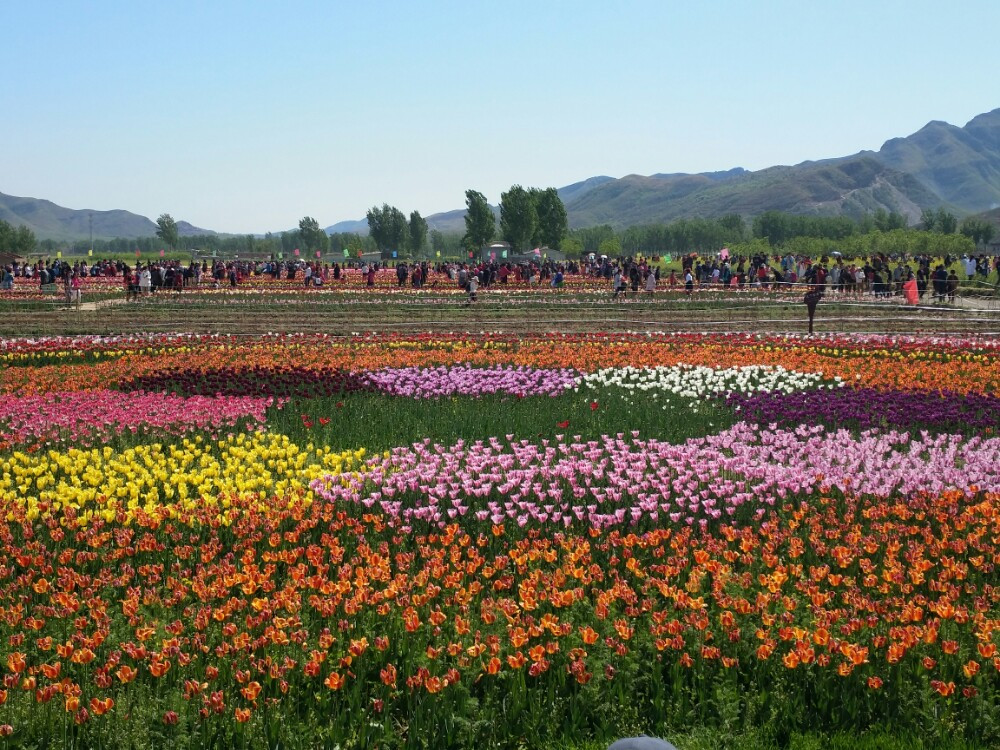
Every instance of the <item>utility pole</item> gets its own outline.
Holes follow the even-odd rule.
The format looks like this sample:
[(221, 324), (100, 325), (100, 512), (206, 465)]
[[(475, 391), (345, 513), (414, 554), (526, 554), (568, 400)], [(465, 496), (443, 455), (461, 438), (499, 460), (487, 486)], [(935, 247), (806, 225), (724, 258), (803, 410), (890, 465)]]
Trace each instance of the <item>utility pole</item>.
[(93, 230), (92, 213), (88, 213), (89, 222), (90, 230), (90, 252), (89, 254), (92, 258), (93, 254)]

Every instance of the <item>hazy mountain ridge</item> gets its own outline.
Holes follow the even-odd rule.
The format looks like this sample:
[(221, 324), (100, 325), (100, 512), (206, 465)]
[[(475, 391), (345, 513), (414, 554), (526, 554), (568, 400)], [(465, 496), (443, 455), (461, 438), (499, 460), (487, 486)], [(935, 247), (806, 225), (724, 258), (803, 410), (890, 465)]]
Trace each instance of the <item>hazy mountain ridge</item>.
[[(155, 222), (146, 217), (123, 210), (111, 210), (71, 209), (60, 206), (48, 200), (7, 195), (0, 192), (0, 218), (14, 225), (26, 225), (33, 231), (38, 239), (50, 239), (58, 241), (90, 238), (92, 225), (94, 239), (102, 239), (147, 237), (154, 235), (157, 229)], [(216, 233), (213, 231), (199, 228), (185, 221), (177, 221), (179, 236), (189, 236)]]
[[(809, 161), (793, 166), (776, 166), (752, 172), (740, 168), (699, 174), (665, 173), (621, 177), (595, 176), (558, 189), (566, 206), (571, 228), (607, 223), (617, 228), (697, 217), (713, 218), (734, 212), (750, 217), (769, 209), (801, 214), (860, 216), (880, 209), (902, 213), (914, 224), (923, 209), (945, 206), (960, 213), (981, 213), (1000, 206), (1000, 108), (973, 118), (963, 128), (934, 120), (909, 136), (887, 140), (878, 152), (863, 151), (851, 156)], [(0, 195), (0, 219), (30, 227), (39, 239), (81, 239), (89, 236), (92, 215), (94, 238), (152, 236), (157, 228), (151, 219), (124, 210), (98, 211), (66, 209), (46, 200)], [(464, 208), (425, 216), (430, 230), (464, 233)], [(363, 219), (332, 224), (325, 231), (367, 233), (367, 222)], [(181, 236), (216, 233), (178, 221)]]
[(887, 140), (875, 157), (888, 166), (911, 174), (936, 193), (942, 200), (970, 213), (977, 213), (1000, 206), (1000, 108), (978, 116), (962, 128), (939, 121), (932, 121), (915, 133), (905, 138), (896, 138)]

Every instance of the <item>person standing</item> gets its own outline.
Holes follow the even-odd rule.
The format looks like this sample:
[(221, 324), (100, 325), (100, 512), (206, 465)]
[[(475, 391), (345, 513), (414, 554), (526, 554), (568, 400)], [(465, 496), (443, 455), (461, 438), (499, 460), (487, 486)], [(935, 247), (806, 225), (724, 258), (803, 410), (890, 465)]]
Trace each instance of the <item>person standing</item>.
[(803, 300), (807, 307), (808, 317), (808, 332), (811, 336), (814, 331), (814, 320), (817, 306), (823, 295), (823, 286), (815, 281), (814, 275), (814, 282), (809, 287), (805, 295)]
[(949, 303), (954, 304), (959, 284), (959, 280), (954, 270), (952, 270), (948, 275), (946, 280), (948, 297)]
[(468, 285), (468, 303), (470, 304), (477, 300), (477, 293), (479, 285), (479, 278), (477, 274), (470, 274)]

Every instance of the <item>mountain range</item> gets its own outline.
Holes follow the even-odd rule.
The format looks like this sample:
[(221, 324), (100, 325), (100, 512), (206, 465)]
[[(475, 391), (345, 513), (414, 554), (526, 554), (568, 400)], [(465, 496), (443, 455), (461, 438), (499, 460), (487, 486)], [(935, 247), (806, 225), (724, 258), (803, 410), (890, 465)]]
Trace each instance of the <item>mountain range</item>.
[[(104, 211), (85, 209), (80, 210), (65, 208), (47, 200), (11, 196), (0, 193), (0, 219), (14, 225), (25, 225), (33, 231), (38, 239), (50, 239), (58, 241), (83, 239), (91, 237), (91, 228), (94, 237), (99, 239), (147, 237), (155, 235), (157, 228), (155, 222), (146, 217), (123, 210)], [(198, 228), (185, 221), (177, 221), (179, 236), (191, 236), (217, 233), (210, 230)]]
[[(738, 168), (720, 172), (591, 177), (559, 189), (572, 228), (609, 224), (617, 229), (635, 225), (667, 222), (681, 218), (714, 217), (735, 213), (750, 217), (771, 209), (795, 214), (860, 216), (879, 210), (900, 212), (915, 224), (923, 209), (943, 206), (961, 215), (986, 213), (1000, 206), (1000, 108), (974, 118), (962, 128), (934, 120), (910, 136), (890, 139), (877, 151), (863, 151), (849, 156), (752, 171)], [(39, 239), (77, 239), (89, 237), (91, 216), (95, 238), (151, 236), (157, 228), (151, 219), (125, 211), (71, 210), (44, 200), (0, 195), (0, 219), (30, 227)], [(429, 228), (443, 232), (464, 232), (464, 208), (426, 216)], [(366, 220), (338, 222), (326, 228), (327, 232), (367, 232)], [(182, 235), (213, 233), (178, 221)]]

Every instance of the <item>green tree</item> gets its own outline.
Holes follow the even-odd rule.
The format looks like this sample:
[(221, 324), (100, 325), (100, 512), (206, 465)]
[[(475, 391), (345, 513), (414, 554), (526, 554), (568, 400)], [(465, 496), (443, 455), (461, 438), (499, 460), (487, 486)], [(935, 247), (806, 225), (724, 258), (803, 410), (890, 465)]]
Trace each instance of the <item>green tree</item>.
[(378, 250), (385, 256), (393, 250), (401, 249), (408, 233), (408, 225), (406, 217), (398, 208), (385, 204), (380, 208), (375, 206), (366, 213), (369, 226), (369, 234), (374, 241)]
[(537, 219), (532, 241), (537, 247), (546, 246), (553, 249), (560, 249), (561, 244), (568, 231), (568, 222), (566, 209), (555, 188), (548, 188), (544, 190), (533, 189), (529, 191), (532, 197)]
[(286, 257), (291, 258), (295, 250), (301, 248), (301, 237), (298, 230), (294, 230), (287, 232), (283, 232), (280, 238), (281, 250)]
[(984, 245), (988, 245), (992, 240), (996, 232), (996, 227), (992, 224), (988, 222), (983, 222), (981, 229), (981, 236), (980, 240)]
[(766, 239), (772, 247), (780, 244), (793, 235), (790, 225), (790, 217), (778, 211), (767, 211), (757, 216), (753, 223), (753, 237), (761, 239)]
[(36, 246), (36, 238), (32, 230), (25, 225), (19, 225), (14, 231), (13, 247), (15, 254), (24, 256), (33, 251)]
[(615, 235), (602, 241), (598, 249), (599, 253), (613, 259), (622, 255), (622, 246), (620, 241)]
[(409, 246), (412, 253), (416, 255), (421, 253), (426, 242), (428, 226), (426, 221), (417, 210), (413, 210), (410, 215), (408, 227), (409, 241)]
[(496, 229), (495, 224), (495, 216), (485, 197), (482, 193), (470, 189), (465, 192), (467, 208), (465, 218), (466, 233), (463, 238), (463, 245), (476, 252), (492, 240)]
[(734, 213), (722, 217), (717, 221), (725, 233), (725, 241), (731, 243), (743, 242), (747, 237), (747, 230), (746, 223), (742, 215)]
[(164, 213), (159, 216), (156, 223), (157, 225), (156, 236), (165, 243), (172, 250), (176, 249), (179, 243), (179, 234), (177, 225), (174, 219), (168, 214)]
[(941, 207), (936, 214), (936, 224), (937, 230), (943, 234), (954, 234), (957, 230), (957, 220), (955, 216)]
[(598, 251), (601, 243), (605, 240), (615, 236), (613, 228), (609, 225), (604, 224), (592, 227), (576, 230), (571, 235), (580, 240), (583, 245), (584, 252), (589, 253)]
[(918, 225), (920, 229), (926, 232), (934, 231), (937, 223), (937, 213), (932, 209), (926, 208), (921, 211), (921, 217)]
[(437, 230), (432, 230), (430, 233), (431, 246), (435, 254), (444, 254), (446, 243), (443, 233)]
[(36, 239), (34, 233), (25, 225), (14, 226), (4, 220), (0, 220), (0, 252), (6, 252), (22, 256), (26, 255), (36, 248)]
[(993, 238), (995, 231), (995, 227), (987, 221), (969, 217), (962, 221), (960, 229), (961, 234), (972, 239), (977, 246), (981, 244), (988, 244)]
[(527, 250), (534, 235), (537, 218), (534, 202), (529, 191), (518, 185), (514, 185), (506, 192), (501, 195), (500, 216), (501, 233), (505, 241), (509, 242), (514, 252)]
[(329, 246), (329, 239), (326, 233), (319, 225), (316, 219), (312, 217), (306, 216), (301, 219), (299, 223), (299, 235), (301, 246), (310, 256), (316, 251), (325, 252)]
[(572, 258), (580, 257), (583, 255), (584, 249), (582, 241), (576, 237), (571, 236), (564, 239), (561, 244), (561, 249), (567, 257)]

